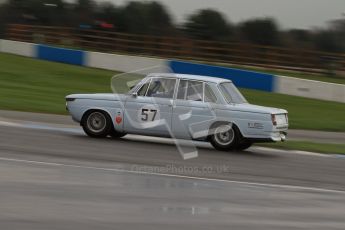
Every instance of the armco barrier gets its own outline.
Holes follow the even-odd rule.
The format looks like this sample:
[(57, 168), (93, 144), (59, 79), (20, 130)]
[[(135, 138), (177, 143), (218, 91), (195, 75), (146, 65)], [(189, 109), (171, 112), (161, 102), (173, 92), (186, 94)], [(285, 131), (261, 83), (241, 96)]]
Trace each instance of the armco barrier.
[(127, 72), (145, 69), (149, 72), (163, 72), (170, 68), (174, 73), (195, 74), (231, 79), (238, 87), (254, 89), (310, 98), (340, 102), (345, 103), (345, 85), (341, 84), (336, 84), (288, 77), (278, 76), (230, 68), (207, 65), (178, 61), (170, 61), (163, 59), (150, 58), (134, 56), (110, 54), (93, 52), (81, 51), (54, 47), (29, 43), (5, 40), (0, 40), (0, 52), (15, 54), (29, 57), (33, 57), (46, 60), (98, 68)]
[(224, 78), (232, 80), (236, 86), (243, 88), (255, 89), (264, 91), (273, 92), (274, 88), (274, 80), (275, 76), (273, 75), (242, 70), (230, 68), (214, 66), (201, 64), (197, 64), (185, 62), (177, 61), (170, 61), (170, 68), (176, 73), (189, 74), (202, 75), (216, 77)]
[(64, 63), (76, 65), (84, 65), (85, 61), (85, 51), (82, 51), (70, 49), (60, 48), (43, 45), (36, 45), (36, 57), (40, 59), (45, 60)]

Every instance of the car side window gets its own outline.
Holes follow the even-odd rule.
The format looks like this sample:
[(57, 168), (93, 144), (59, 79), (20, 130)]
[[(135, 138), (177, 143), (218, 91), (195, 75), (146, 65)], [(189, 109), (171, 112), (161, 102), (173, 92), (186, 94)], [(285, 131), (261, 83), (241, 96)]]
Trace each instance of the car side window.
[(164, 78), (152, 78), (151, 82), (147, 91), (147, 92), (146, 96), (150, 97), (165, 98), (171, 99), (173, 98), (176, 81), (176, 79)]
[(187, 92), (187, 100), (198, 101), (203, 101), (203, 82), (193, 81), (189, 81)]
[(142, 85), (140, 89), (138, 90), (137, 95), (140, 96), (145, 96), (145, 95), (147, 91), (147, 89), (149, 85), (150, 81), (147, 81), (146, 83)]
[(205, 93), (204, 91), (205, 95), (204, 98), (205, 102), (210, 102), (215, 103), (217, 102), (217, 98), (214, 92), (210, 86), (211, 85), (205, 84)]
[(181, 80), (178, 88), (178, 92), (177, 99), (185, 100), (198, 101), (203, 101), (203, 82), (197, 81), (193, 81)]
[(187, 80), (180, 80), (179, 86), (178, 89), (177, 99), (184, 100), (185, 100), (187, 94), (188, 82)]

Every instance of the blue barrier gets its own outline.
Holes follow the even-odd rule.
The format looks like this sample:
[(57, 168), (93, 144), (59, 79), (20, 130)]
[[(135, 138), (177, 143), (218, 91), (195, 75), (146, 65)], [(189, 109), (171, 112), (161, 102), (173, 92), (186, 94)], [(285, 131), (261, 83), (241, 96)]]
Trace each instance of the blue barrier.
[(273, 75), (261, 73), (230, 68), (222, 67), (200, 64), (191, 63), (179, 61), (170, 61), (169, 64), (170, 67), (174, 73), (189, 74), (209, 76), (223, 78), (227, 79), (232, 80), (235, 85), (242, 88), (247, 88), (261, 90), (270, 92), (274, 92), (274, 82), (275, 76)]
[(36, 45), (36, 58), (50, 61), (59, 62), (76, 65), (84, 65), (85, 61), (85, 53), (86, 52), (77, 50), (61, 48), (54, 47), (43, 45)]
[[(274, 86), (275, 76), (268, 74), (231, 68), (192, 63), (179, 61), (169, 61), (168, 64), (172, 71), (176, 73), (201, 75), (224, 78), (227, 79), (232, 80), (236, 86), (243, 88), (256, 89), (270, 92), (274, 92)], [(44, 45), (35, 45), (37, 58), (50, 61), (59, 62), (76, 65), (85, 65), (85, 59), (87, 52), (77, 50), (53, 47)]]

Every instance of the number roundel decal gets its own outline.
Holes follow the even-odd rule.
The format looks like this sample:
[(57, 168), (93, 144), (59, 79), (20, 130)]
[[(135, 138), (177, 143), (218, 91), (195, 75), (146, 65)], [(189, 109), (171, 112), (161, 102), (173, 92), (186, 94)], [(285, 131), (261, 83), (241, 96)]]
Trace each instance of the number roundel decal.
[(152, 122), (156, 121), (160, 119), (160, 116), (158, 108), (154, 106), (150, 105), (146, 105), (139, 110), (138, 119), (139, 122)]

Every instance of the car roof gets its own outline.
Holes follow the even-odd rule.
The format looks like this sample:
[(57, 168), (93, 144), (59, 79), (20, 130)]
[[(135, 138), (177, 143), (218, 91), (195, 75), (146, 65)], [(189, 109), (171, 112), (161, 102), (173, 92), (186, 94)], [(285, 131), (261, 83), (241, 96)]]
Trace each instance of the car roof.
[(230, 82), (232, 81), (227, 79), (221, 78), (207, 76), (197, 75), (186, 74), (168, 73), (152, 73), (147, 76), (149, 77), (170, 77), (182, 79), (197, 80), (201, 81), (217, 83), (217, 84), (223, 82)]

